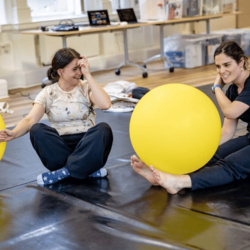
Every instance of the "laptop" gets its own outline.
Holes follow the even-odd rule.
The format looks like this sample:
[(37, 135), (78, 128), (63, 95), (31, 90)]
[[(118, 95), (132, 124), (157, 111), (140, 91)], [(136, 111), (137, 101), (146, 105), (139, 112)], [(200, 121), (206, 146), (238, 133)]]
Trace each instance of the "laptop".
[(110, 25), (110, 22), (108, 12), (107, 10), (95, 10), (91, 11), (87, 11), (88, 15), (89, 22), (90, 26), (105, 26)]
[(117, 9), (118, 17), (119, 15), (120, 22), (127, 22), (129, 24), (142, 23), (144, 22), (138, 22), (133, 8), (127, 8), (125, 9)]

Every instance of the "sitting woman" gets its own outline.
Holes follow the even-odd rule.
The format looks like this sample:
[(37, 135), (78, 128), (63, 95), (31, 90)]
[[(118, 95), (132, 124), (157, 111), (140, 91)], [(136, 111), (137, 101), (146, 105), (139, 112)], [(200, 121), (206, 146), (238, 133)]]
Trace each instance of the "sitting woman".
[[(199, 170), (193, 173), (185, 175), (174, 175), (163, 172), (156, 169), (152, 166), (148, 166), (135, 156), (131, 156), (131, 164), (135, 172), (147, 179), (152, 185), (159, 185), (166, 189), (169, 193), (174, 194), (184, 188), (190, 188), (193, 190), (223, 185), (241, 179), (245, 179), (250, 173), (250, 108), (250, 81), (249, 72), (247, 69), (247, 58), (242, 50), (237, 43), (230, 41), (221, 44), (216, 50), (214, 56), (218, 74), (213, 85), (212, 90), (216, 96), (217, 101), (224, 115), (224, 119), (220, 141), (220, 145), (211, 160), (203, 167)], [(236, 132), (237, 124), (239, 119), (247, 123), (247, 134), (236, 138), (232, 139)], [(231, 84), (224, 95), (223, 89), (224, 86)]]
[[(0, 131), (0, 142), (9, 141), (19, 137), (29, 132), (32, 144), (43, 164), (50, 171), (39, 175), (37, 181), (39, 185), (53, 184), (67, 177), (71, 176), (76, 178), (83, 179), (89, 176), (98, 177), (103, 177), (107, 175), (107, 171), (103, 167), (106, 162), (112, 146), (113, 138), (112, 132), (108, 124), (104, 123), (95, 124), (95, 113), (93, 107), (95, 105), (101, 109), (108, 109), (111, 105), (110, 99), (104, 90), (96, 82), (90, 73), (89, 64), (86, 58), (74, 50), (69, 48), (65, 48), (56, 52), (52, 60), (52, 67), (48, 70), (47, 75), (50, 80), (57, 81), (53, 84), (44, 88), (35, 99), (34, 104), (29, 114), (19, 122), (13, 130), (4, 129)], [(46, 113), (50, 122), (51, 127), (38, 122), (43, 116)], [(83, 74), (86, 81), (80, 80)]]

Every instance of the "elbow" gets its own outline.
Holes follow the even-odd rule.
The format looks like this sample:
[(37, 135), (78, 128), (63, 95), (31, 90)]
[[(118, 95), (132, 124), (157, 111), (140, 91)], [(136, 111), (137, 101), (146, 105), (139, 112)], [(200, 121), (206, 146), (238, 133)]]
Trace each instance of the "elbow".
[(109, 109), (111, 106), (111, 102), (109, 102), (106, 106), (105, 110)]
[(236, 119), (239, 117), (235, 114), (231, 113), (224, 113), (224, 116), (228, 119)]
[(223, 110), (223, 112), (224, 116), (228, 119), (237, 119), (238, 117), (238, 116), (237, 112), (232, 111), (234, 110), (228, 109), (227, 109)]
[(106, 110), (110, 108), (111, 106), (111, 101), (107, 102), (106, 103), (102, 105), (101, 109), (104, 110)]

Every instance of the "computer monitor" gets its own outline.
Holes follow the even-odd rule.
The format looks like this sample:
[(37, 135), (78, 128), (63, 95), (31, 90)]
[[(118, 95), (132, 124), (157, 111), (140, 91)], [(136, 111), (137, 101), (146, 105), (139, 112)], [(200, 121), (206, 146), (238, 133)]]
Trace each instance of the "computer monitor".
[(87, 11), (88, 15), (89, 23), (91, 26), (97, 26), (106, 25), (110, 25), (110, 22), (108, 12), (107, 10), (94, 10), (92, 11)]
[(137, 19), (133, 8), (127, 8), (125, 9), (117, 9), (117, 11), (119, 18), (121, 22), (133, 23), (137, 23)]

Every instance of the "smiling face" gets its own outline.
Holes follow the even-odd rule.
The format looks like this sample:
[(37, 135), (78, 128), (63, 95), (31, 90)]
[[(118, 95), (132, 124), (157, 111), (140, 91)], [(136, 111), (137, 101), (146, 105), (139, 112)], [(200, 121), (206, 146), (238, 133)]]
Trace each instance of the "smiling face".
[(77, 63), (78, 63), (79, 59), (77, 58), (75, 58), (67, 65), (62, 69), (60, 69), (59, 68), (58, 73), (60, 76), (59, 81), (62, 83), (69, 85), (73, 85), (74, 86), (78, 84), (81, 76), (82, 74), (81, 70)]
[(215, 56), (215, 66), (216, 64), (218, 74), (220, 75), (224, 83), (227, 84), (237, 81), (238, 77), (239, 78), (242, 71), (242, 69), (244, 65), (244, 60), (242, 59), (239, 64), (232, 58), (223, 53), (222, 53)]

